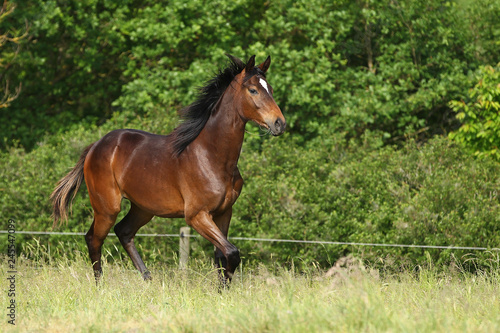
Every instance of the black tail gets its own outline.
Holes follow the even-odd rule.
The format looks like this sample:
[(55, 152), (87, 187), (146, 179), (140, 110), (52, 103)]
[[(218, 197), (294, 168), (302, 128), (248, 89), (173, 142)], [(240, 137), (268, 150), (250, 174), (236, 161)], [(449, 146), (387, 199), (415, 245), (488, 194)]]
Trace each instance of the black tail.
[(68, 216), (67, 212), (72, 200), (74, 199), (81, 184), (84, 179), (84, 175), (83, 170), (86, 157), (93, 144), (91, 144), (83, 151), (78, 162), (70, 172), (58, 182), (56, 187), (50, 197), (53, 203), (53, 217), (54, 221), (53, 228), (59, 225), (62, 220), (67, 220)]

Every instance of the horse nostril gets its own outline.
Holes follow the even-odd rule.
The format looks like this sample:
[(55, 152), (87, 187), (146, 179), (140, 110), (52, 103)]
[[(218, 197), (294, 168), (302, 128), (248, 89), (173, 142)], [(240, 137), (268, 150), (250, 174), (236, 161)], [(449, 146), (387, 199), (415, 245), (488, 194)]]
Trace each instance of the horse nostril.
[(283, 124), (283, 121), (282, 123), (281, 119), (278, 118), (275, 123), (274, 126), (275, 124), (275, 129), (278, 133), (281, 132)]
[(267, 123), (269, 127), (270, 131), (272, 135), (277, 136), (283, 134), (285, 130), (286, 124), (284, 120), (285, 119), (277, 118), (274, 123), (270, 122)]

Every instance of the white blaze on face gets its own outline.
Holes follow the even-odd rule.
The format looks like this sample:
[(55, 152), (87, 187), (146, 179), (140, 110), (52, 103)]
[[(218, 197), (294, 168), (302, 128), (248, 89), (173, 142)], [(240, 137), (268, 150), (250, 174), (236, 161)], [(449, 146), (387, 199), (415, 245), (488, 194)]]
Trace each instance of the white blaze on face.
[(259, 82), (262, 86), (268, 93), (270, 95), (271, 95), (266, 81), (264, 79), (260, 78), (259, 81)]

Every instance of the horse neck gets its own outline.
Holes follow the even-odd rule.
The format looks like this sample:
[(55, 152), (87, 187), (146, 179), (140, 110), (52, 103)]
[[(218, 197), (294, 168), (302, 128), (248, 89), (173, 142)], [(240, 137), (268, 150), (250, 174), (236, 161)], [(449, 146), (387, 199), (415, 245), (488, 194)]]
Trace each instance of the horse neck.
[(239, 116), (237, 103), (232, 93), (224, 93), (218, 102), (204, 128), (196, 140), (200, 144), (212, 154), (216, 163), (222, 163), (229, 167), (235, 167), (239, 158), (243, 141), (246, 121)]

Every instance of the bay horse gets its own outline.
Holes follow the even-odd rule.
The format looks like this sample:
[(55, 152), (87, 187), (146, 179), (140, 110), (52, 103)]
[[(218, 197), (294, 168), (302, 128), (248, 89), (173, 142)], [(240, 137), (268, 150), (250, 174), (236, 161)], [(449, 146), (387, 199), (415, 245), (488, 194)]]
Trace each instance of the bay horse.
[(250, 57), (246, 64), (229, 54), (229, 66), (222, 70), (201, 89), (197, 98), (191, 105), (181, 111), (183, 122), (170, 134), (165, 136), (132, 129), (114, 130), (86, 148), (74, 168), (60, 180), (52, 194), (54, 227), (62, 220), (67, 220), (67, 211), (81, 184), (85, 180), (94, 215), (92, 224), (85, 237), (96, 280), (102, 276), (101, 248), (121, 209), (122, 198), (130, 200), (131, 207), (126, 216), (114, 227), (114, 231), (137, 269), (146, 281), (152, 278), (135, 246), (134, 238), (138, 230), (155, 216), (173, 218), (185, 218), (186, 223), (215, 246), (215, 265), (224, 284), (231, 281), (233, 275), (240, 262), (239, 250), (227, 240), (233, 205), (241, 193), (243, 181), (237, 166), (242, 146), (246, 122), (252, 121), (265, 128), (274, 136), (283, 134), (286, 124), (285, 119), (273, 96), (273, 90), (265, 78), (271, 62), (270, 57), (255, 67), (255, 56)]

